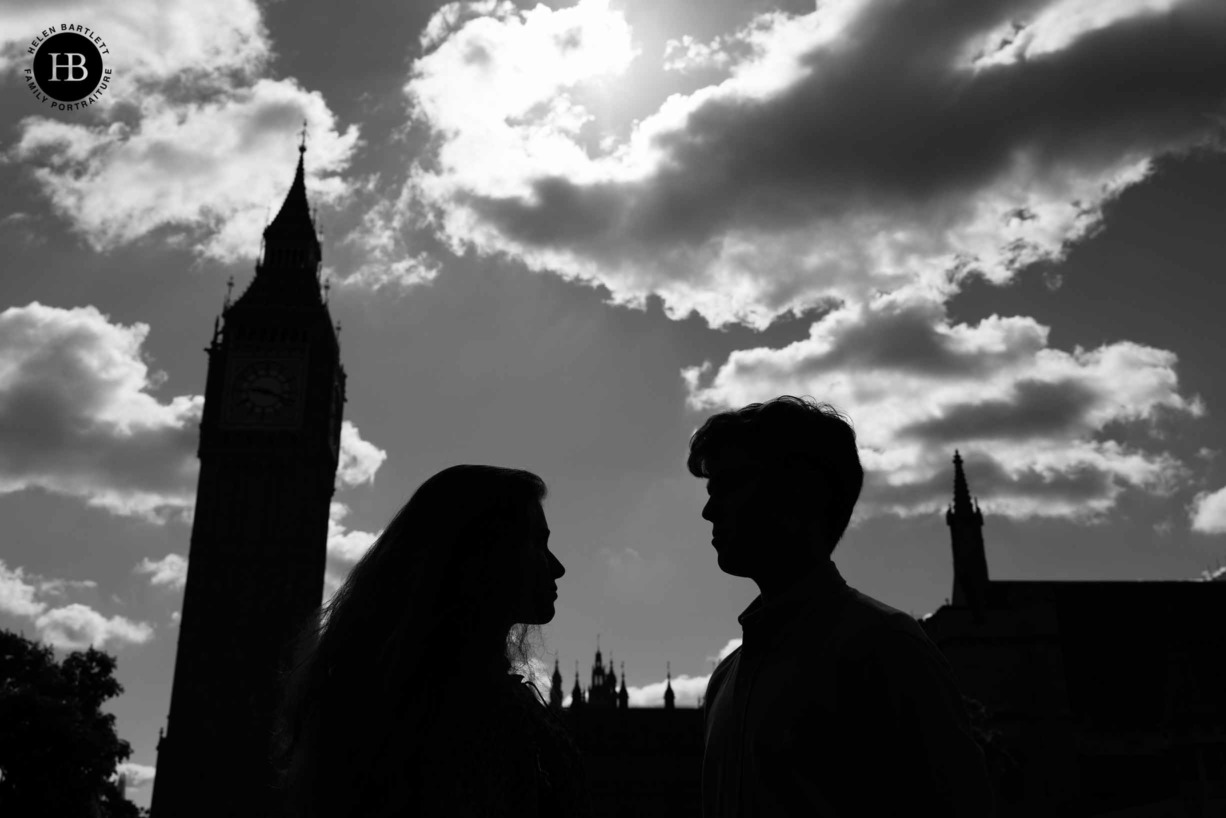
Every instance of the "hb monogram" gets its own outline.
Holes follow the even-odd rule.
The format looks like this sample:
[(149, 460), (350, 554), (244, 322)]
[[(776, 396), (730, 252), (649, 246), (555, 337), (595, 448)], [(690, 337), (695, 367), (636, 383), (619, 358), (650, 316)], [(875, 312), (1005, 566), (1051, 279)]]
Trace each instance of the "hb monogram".
[[(86, 64), (86, 56), (81, 53), (69, 53), (53, 52), (48, 54), (51, 58), (51, 81), (62, 81), (58, 75), (60, 68), (66, 68), (68, 76), (64, 79), (70, 81), (82, 81), (88, 78), (89, 73)], [(68, 58), (66, 62), (62, 64), (59, 60), (60, 56)], [(80, 76), (76, 75), (76, 69), (80, 69)]]

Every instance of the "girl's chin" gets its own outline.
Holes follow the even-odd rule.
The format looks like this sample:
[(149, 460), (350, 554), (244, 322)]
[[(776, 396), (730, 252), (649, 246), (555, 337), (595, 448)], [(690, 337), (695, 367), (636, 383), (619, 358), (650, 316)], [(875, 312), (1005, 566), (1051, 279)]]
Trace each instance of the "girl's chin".
[(554, 618), (556, 613), (553, 600), (552, 599), (547, 602), (543, 603), (540, 612), (539, 620), (541, 620), (535, 624), (546, 624)]

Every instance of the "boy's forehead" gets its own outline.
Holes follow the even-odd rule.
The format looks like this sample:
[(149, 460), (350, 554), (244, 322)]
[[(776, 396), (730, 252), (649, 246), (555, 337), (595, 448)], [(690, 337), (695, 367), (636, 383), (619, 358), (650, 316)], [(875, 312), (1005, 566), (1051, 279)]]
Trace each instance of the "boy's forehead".
[(710, 454), (706, 457), (704, 465), (708, 478), (714, 478), (724, 474), (731, 474), (747, 470), (763, 470), (769, 472), (784, 472), (797, 467), (807, 470), (817, 469), (821, 472), (821, 467), (811, 459), (795, 455), (780, 455), (776, 453), (757, 452), (738, 446), (728, 446)]
[(708, 475), (713, 476), (722, 473), (735, 471), (747, 468), (765, 465), (767, 461), (760, 454), (747, 450), (740, 446), (728, 446), (712, 453), (706, 459), (705, 465)]

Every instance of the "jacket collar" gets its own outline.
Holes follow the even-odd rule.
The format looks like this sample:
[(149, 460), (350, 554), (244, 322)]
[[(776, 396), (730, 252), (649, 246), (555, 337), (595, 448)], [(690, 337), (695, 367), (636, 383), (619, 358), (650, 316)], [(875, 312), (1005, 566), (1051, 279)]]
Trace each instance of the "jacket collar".
[(737, 618), (743, 629), (745, 643), (768, 643), (791, 623), (811, 615), (828, 619), (846, 594), (848, 585), (831, 559), (826, 559), (781, 593), (767, 598), (759, 594)]

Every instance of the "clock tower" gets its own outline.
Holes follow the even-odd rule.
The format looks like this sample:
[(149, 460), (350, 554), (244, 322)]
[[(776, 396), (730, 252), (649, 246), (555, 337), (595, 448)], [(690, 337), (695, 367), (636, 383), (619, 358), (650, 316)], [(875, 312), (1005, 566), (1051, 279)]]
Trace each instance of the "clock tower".
[(273, 711), (289, 639), (322, 602), (330, 501), (338, 462), (345, 383), (337, 335), (320, 287), (320, 246), (306, 196), (302, 144), (296, 174), (281, 210), (264, 231), (264, 247), (251, 284), (233, 304), (228, 299), (208, 349), (208, 368), (199, 442), (200, 468), (167, 729), (160, 741), (151, 815), (155, 818), (260, 818), (278, 813), (269, 758)]

